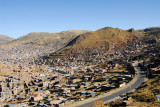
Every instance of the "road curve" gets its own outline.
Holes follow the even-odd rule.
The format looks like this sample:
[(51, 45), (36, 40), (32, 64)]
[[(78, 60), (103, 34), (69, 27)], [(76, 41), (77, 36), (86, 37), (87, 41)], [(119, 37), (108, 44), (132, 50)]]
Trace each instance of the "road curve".
[(89, 107), (93, 106), (95, 101), (99, 100), (103, 100), (105, 102), (109, 102), (114, 100), (119, 97), (119, 95), (125, 94), (137, 88), (144, 82), (145, 78), (145, 77), (141, 70), (140, 71), (140, 67), (138, 67), (138, 63), (134, 63), (133, 65), (136, 72), (136, 76), (135, 77), (132, 81), (122, 88), (116, 90), (110, 94), (108, 94), (99, 98), (95, 98), (94, 100), (87, 102), (86, 102), (82, 104), (82, 103), (78, 105), (74, 106), (77, 107)]

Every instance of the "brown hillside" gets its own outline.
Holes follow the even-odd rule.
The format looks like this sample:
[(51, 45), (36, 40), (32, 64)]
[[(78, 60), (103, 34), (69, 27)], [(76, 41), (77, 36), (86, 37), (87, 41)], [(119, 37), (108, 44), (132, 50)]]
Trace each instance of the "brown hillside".
[(66, 48), (63, 49), (69, 48), (76, 49), (82, 48), (80, 49), (91, 48), (95, 48), (100, 46), (104, 46), (107, 42), (111, 48), (111, 46), (114, 46), (118, 44), (126, 43), (129, 39), (131, 40), (136, 37), (140, 37), (144, 35), (140, 32), (133, 30), (135, 29), (126, 30), (122, 30), (118, 28), (106, 27), (101, 29), (100, 29), (96, 31), (87, 33), (86, 34), (82, 34), (74, 39), (70, 42), (68, 44)]

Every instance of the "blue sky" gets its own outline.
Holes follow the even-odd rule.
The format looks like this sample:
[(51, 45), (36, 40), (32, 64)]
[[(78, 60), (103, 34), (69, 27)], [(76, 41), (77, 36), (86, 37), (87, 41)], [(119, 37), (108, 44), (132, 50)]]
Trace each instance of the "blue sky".
[(31, 32), (56, 32), (70, 30), (96, 30), (105, 27), (109, 26), (114, 27), (118, 27), (122, 29), (130, 29), (128, 28), (142, 29), (147, 27), (160, 26), (160, 0), (0, 0), (0, 34), (7, 35), (16, 38), (27, 34)]

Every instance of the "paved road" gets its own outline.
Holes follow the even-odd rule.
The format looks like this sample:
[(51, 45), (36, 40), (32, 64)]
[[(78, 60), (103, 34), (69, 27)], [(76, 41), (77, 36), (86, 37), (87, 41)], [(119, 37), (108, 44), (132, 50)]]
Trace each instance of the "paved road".
[(135, 63), (134, 66), (135, 70), (137, 74), (136, 78), (135, 76), (136, 79), (131, 82), (123, 88), (120, 89), (116, 91), (111, 94), (109, 94), (100, 98), (95, 99), (89, 102), (86, 102), (86, 103), (75, 106), (76, 107), (89, 107), (93, 106), (95, 101), (99, 100), (103, 100), (105, 102), (109, 102), (114, 100), (118, 98), (119, 96), (120, 95), (125, 94), (139, 87), (144, 81), (145, 77), (141, 70), (140, 71), (140, 67), (138, 67), (138, 63)]

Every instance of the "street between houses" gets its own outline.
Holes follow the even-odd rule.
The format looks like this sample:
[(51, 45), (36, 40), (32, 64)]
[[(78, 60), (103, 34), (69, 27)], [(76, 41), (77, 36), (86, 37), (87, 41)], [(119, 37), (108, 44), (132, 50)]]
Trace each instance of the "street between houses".
[[(103, 100), (104, 103), (113, 101), (119, 98), (119, 96), (127, 93), (132, 91), (133, 90), (137, 88), (144, 82), (145, 78), (145, 77), (140, 68), (138, 65), (140, 63), (136, 62), (131, 64), (133, 65), (136, 72), (136, 74), (132, 81), (125, 86), (121, 88), (119, 88), (108, 93), (107, 95), (96, 98), (91, 99), (88, 101), (84, 101), (80, 102), (77, 104), (72, 105), (72, 107), (88, 107), (93, 106), (95, 101), (99, 101)], [(71, 107), (71, 105), (69, 106)]]

